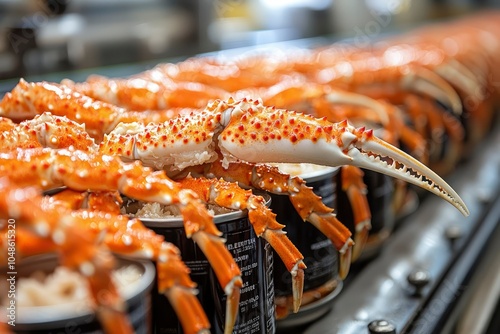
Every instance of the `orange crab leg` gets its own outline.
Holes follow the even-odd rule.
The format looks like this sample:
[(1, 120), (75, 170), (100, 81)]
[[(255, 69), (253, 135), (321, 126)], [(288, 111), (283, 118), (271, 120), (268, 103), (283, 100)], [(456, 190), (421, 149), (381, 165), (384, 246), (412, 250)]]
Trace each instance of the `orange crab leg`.
[(13, 333), (9, 327), (6, 322), (2, 321), (0, 323), (0, 333), (8, 334)]
[(367, 189), (366, 185), (363, 180), (363, 171), (359, 168), (352, 166), (343, 166), (341, 172), (342, 190), (346, 193), (352, 208), (353, 213), (355, 230), (354, 239), (354, 243), (352, 259), (354, 261), (359, 258), (366, 243), (371, 227), (371, 211), (366, 197)]
[(5, 95), (0, 103), (0, 116), (8, 117), (18, 121), (29, 119), (37, 115), (47, 111), (60, 116), (66, 116), (71, 119), (80, 123), (84, 123), (87, 130), (90, 135), (100, 141), (104, 133), (111, 131), (119, 121), (120, 114), (127, 113), (125, 109), (109, 104), (95, 100), (74, 91), (63, 85), (49, 83), (45, 82), (29, 83), (21, 79), (17, 86), (10, 92)]
[[(109, 333), (133, 333), (133, 328), (124, 313), (124, 303), (111, 279), (111, 272), (114, 266), (112, 255), (104, 249), (97, 246), (87, 231), (77, 225), (71, 216), (54, 211), (46, 212), (40, 208), (41, 200), (39, 189), (31, 188), (21, 189), (4, 178), (0, 180), (0, 216), (16, 219), (18, 223), (31, 231), (41, 239), (51, 241), (56, 245), (62, 265), (81, 272), (88, 281), (92, 296), (98, 306), (96, 311), (105, 331)], [(36, 243), (31, 246), (36, 248)]]
[(264, 199), (260, 196), (253, 195), (250, 190), (244, 190), (235, 183), (223, 181), (222, 179), (212, 179), (187, 177), (178, 181), (186, 188), (194, 191), (203, 199), (208, 202), (212, 202), (226, 208), (238, 210), (248, 210), (249, 219), (258, 237), (262, 237), (271, 244), (283, 261), (287, 269), (291, 274), (293, 281), (293, 297), (294, 311), (297, 312), (301, 303), (304, 280), (304, 270), (306, 267), (303, 261), (303, 256), (282, 230), (285, 226), (277, 222), (275, 218), (276, 216), (265, 204)]
[(237, 299), (232, 294), (239, 297), (239, 290), (242, 286), (241, 273), (230, 252), (226, 249), (220, 232), (215, 225), (212, 217), (198, 197), (192, 191), (184, 189), (167, 177), (164, 172), (154, 172), (144, 167), (138, 161), (128, 164), (122, 162), (119, 157), (115, 157), (96, 154), (89, 154), (79, 151), (43, 149), (21, 150), (7, 154), (0, 154), (0, 172), (10, 177), (19, 183), (28, 185), (37, 184), (45, 189), (49, 189), (63, 185), (76, 190), (111, 191), (117, 190), (128, 197), (149, 202), (157, 202), (168, 205), (172, 204), (179, 207), (183, 218), (186, 235), (194, 240), (204, 253), (212, 266), (224, 290), (228, 295), (228, 299)]
[(252, 187), (280, 195), (287, 194), (294, 207), (301, 218), (311, 223), (326, 236), (331, 240), (333, 244), (339, 252), (339, 276), (343, 279), (347, 276), (351, 262), (351, 250), (353, 243), (351, 236), (351, 232), (338, 220), (332, 209), (324, 205), (320, 197), (313, 192), (300, 177), (294, 177), (282, 172), (276, 167), (265, 165), (260, 165), (242, 162), (237, 164), (232, 163), (226, 168), (223, 167), (220, 160), (218, 160), (206, 167), (205, 174), (225, 178), (228, 180), (237, 182), (245, 186)]
[(91, 138), (85, 130), (85, 126), (70, 120), (63, 116), (55, 116), (50, 113), (44, 113), (40, 115), (36, 115), (33, 119), (16, 124), (11, 121), (10, 125), (6, 122), (7, 118), (0, 118), (3, 124), (0, 139), (0, 150), (6, 152), (19, 148), (26, 148), (49, 147), (57, 149), (62, 148), (70, 148), (88, 151), (97, 150), (97, 146), (93, 138)]
[(50, 196), (45, 196), (44, 199), (43, 205), (49, 207), (56, 205), (60, 206), (64, 206), (71, 210), (88, 209), (91, 211), (101, 211), (111, 213), (119, 214), (122, 202), (122, 199), (118, 192), (98, 191), (100, 192), (76, 191), (72, 189), (65, 189)]
[[(27, 120), (43, 113), (45, 116), (27, 123), (30, 129), (37, 132), (30, 133), (31, 137), (37, 135), (39, 139), (46, 138), (47, 143), (53, 146), (66, 147), (73, 145), (75, 149), (94, 148), (93, 137), (99, 143), (105, 134), (111, 131), (119, 122), (139, 122), (144, 123), (165, 121), (177, 115), (189, 113), (196, 109), (180, 108), (157, 111), (146, 111), (142, 112), (130, 111), (115, 105), (97, 100), (82, 94), (64, 85), (45, 82), (29, 83), (21, 79), (17, 86), (10, 92), (6, 94), (0, 102), (0, 116), (7, 117), (17, 121)], [(52, 115), (64, 116), (75, 122), (86, 125), (78, 127), (63, 127), (62, 122), (69, 122), (66, 118), (56, 120), (60, 123), (60, 128), (43, 128), (45, 123), (50, 123), (55, 121)], [(59, 138), (65, 138), (68, 142), (59, 142)], [(56, 133), (55, 130), (68, 131)], [(42, 142), (43, 146), (49, 146)], [(85, 131), (89, 132), (83, 135)]]
[(317, 82), (356, 91), (359, 88), (364, 86), (388, 84), (402, 89), (416, 92), (430, 97), (447, 105), (458, 115), (462, 113), (462, 104), (459, 95), (451, 85), (439, 75), (423, 66), (410, 63), (388, 64), (386, 60), (383, 56), (367, 53), (365, 57), (359, 57), (355, 59), (346, 59), (339, 62), (338, 66), (333, 66), (325, 68), (318, 72), (317, 77)]
[(227, 97), (228, 93), (221, 89), (199, 83), (191, 82), (176, 82), (164, 76), (159, 80), (153, 80), (156, 78), (142, 78), (138, 76), (124, 79), (111, 79), (103, 76), (93, 75), (88, 78), (86, 82), (80, 83), (75, 83), (66, 79), (62, 83), (83, 94), (97, 100), (109, 103), (131, 110), (139, 111), (156, 110), (161, 110), (180, 107), (195, 108), (203, 107), (209, 102), (215, 99)]
[(77, 217), (80, 224), (89, 229), (97, 236), (103, 231), (107, 231), (103, 242), (115, 253), (149, 258), (156, 261), (159, 292), (167, 297), (175, 312), (178, 316), (183, 328), (186, 333), (200, 333), (209, 330), (210, 324), (196, 296), (196, 284), (189, 278), (189, 269), (181, 260), (180, 253), (176, 246), (164, 241), (164, 238), (146, 227), (137, 219), (131, 219), (122, 215), (111, 215), (106, 212), (99, 212), (82, 210), (73, 212), (72, 216)]

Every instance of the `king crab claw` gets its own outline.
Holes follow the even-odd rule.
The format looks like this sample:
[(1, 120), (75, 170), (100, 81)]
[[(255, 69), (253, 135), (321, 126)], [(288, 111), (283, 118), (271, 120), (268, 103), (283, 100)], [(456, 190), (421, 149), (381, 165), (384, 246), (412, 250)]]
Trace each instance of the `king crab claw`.
[(371, 130), (358, 129), (357, 131), (362, 132), (360, 139), (349, 148), (348, 153), (353, 159), (352, 165), (376, 171), (405, 181), (418, 186), (435, 194), (447, 201), (457, 208), (464, 216), (468, 216), (470, 213), (466, 205), (457, 193), (443, 179), (430, 169), (416, 159), (400, 150), (396, 149), (392, 146), (374, 136)]
[(295, 112), (266, 107), (257, 101), (242, 101), (233, 103), (229, 102), (223, 112), (222, 123), (225, 129), (218, 135), (218, 144), (226, 159), (238, 159), (256, 163), (263, 162), (311, 163), (330, 166), (351, 165), (379, 172), (405, 181), (423, 188), (437, 195), (452, 204), (465, 216), (469, 216), (469, 210), (458, 194), (438, 175), (414, 158), (393, 146), (376, 137), (371, 130), (367, 130), (363, 127), (357, 129), (345, 122), (333, 123)]
[(470, 213), (460, 196), (439, 176), (419, 161), (395, 147), (376, 137), (370, 129), (352, 127), (347, 121), (332, 123), (323, 118), (319, 119), (312, 116), (287, 110), (264, 106), (259, 100), (244, 99), (239, 101), (229, 100), (226, 101), (217, 100), (208, 105), (206, 109), (198, 113), (178, 117), (161, 124), (153, 124), (142, 126), (136, 123), (118, 125), (101, 143), (100, 152), (107, 154), (118, 155), (125, 159), (140, 160), (144, 163), (171, 172), (193, 166), (215, 161), (222, 155), (222, 166), (227, 169), (231, 162), (272, 163), (310, 163), (329, 166), (351, 165), (379, 172), (411, 183), (430, 191), (454, 205), (465, 217)]

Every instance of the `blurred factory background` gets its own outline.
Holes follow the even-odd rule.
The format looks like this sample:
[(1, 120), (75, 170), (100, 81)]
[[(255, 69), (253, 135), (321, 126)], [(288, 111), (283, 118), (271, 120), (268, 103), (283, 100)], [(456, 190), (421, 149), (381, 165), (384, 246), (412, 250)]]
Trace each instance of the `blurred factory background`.
[(442, 0), (361, 0), (357, 1), (343, 0), (279, 0), (109, 0), (105, 1), (89, 0), (0, 0), (0, 79), (16, 78), (72, 70), (85, 69), (119, 64), (152, 62), (177, 56), (182, 57), (217, 50), (319, 36), (333, 36), (337, 38), (352, 38), (355, 42), (364, 43), (385, 33), (397, 32), (426, 22), (457, 17), (488, 6), (495, 6), (496, 1)]

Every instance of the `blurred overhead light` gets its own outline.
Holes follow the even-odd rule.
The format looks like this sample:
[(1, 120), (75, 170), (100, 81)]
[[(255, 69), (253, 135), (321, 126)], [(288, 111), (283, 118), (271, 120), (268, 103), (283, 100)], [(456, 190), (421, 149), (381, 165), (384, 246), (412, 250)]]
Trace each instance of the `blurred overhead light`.
[(313, 1), (307, 0), (283, 0), (279, 1), (273, 0), (259, 0), (263, 5), (269, 8), (290, 8), (294, 7), (307, 8), (315, 10), (323, 10), (329, 8), (332, 3), (332, 0), (317, 0)]

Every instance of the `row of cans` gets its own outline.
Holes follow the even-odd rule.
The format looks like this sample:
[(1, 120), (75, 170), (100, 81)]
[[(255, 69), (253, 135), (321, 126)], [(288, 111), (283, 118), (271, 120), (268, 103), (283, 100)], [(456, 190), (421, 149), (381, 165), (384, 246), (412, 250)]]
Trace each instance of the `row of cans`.
[[(244, 282), (241, 295), (238, 316), (233, 333), (274, 333), (278, 330), (303, 325), (316, 319), (329, 311), (335, 298), (342, 289), (342, 283), (338, 276), (338, 259), (337, 252), (330, 241), (311, 224), (304, 222), (296, 212), (287, 196), (264, 194), (279, 222), (285, 224), (287, 235), (302, 253), (307, 267), (304, 279), (304, 294), (302, 306), (298, 313), (291, 313), (292, 297), (292, 288), (291, 277), (280, 259), (265, 240), (257, 237), (247, 217), (246, 212), (238, 211), (216, 215), (214, 221), (226, 240), (226, 245), (241, 269)], [(186, 237), (181, 218), (169, 218), (155, 219), (142, 219), (146, 226), (152, 229), (181, 250), (182, 258), (191, 271), (191, 278), (198, 286), (200, 301), (212, 325), (212, 333), (223, 333), (226, 298), (208, 261), (194, 242)], [(365, 171), (364, 180), (370, 190), (368, 197), (372, 213), (372, 230), (367, 247), (372, 250), (379, 248), (381, 236), (387, 234), (392, 227), (393, 217), (389, 216), (394, 182), (384, 175)], [(327, 206), (334, 208), (340, 221), (354, 230), (351, 209), (347, 198), (340, 189), (341, 168), (324, 167), (300, 175)], [(151, 332), (164, 334), (182, 333), (182, 328), (165, 296), (157, 294), (154, 281), (150, 288), (151, 307), (145, 304), (149, 303), (149, 299), (135, 297), (143, 310), (151, 310), (148, 315), (144, 312), (142, 321), (135, 321), (137, 331), (146, 333)], [(16, 330), (20, 332), (47, 332), (48, 329), (35, 320), (33, 325), (20, 323)], [(88, 321), (78, 326), (80, 332), (98, 332), (97, 321)], [(67, 318), (55, 321), (49, 331), (56, 332), (69, 322)], [(132, 305), (129, 311), (137, 313), (138, 306)], [(150, 321), (151, 326), (144, 326), (144, 321)], [(145, 295), (144, 291), (137, 294)]]

